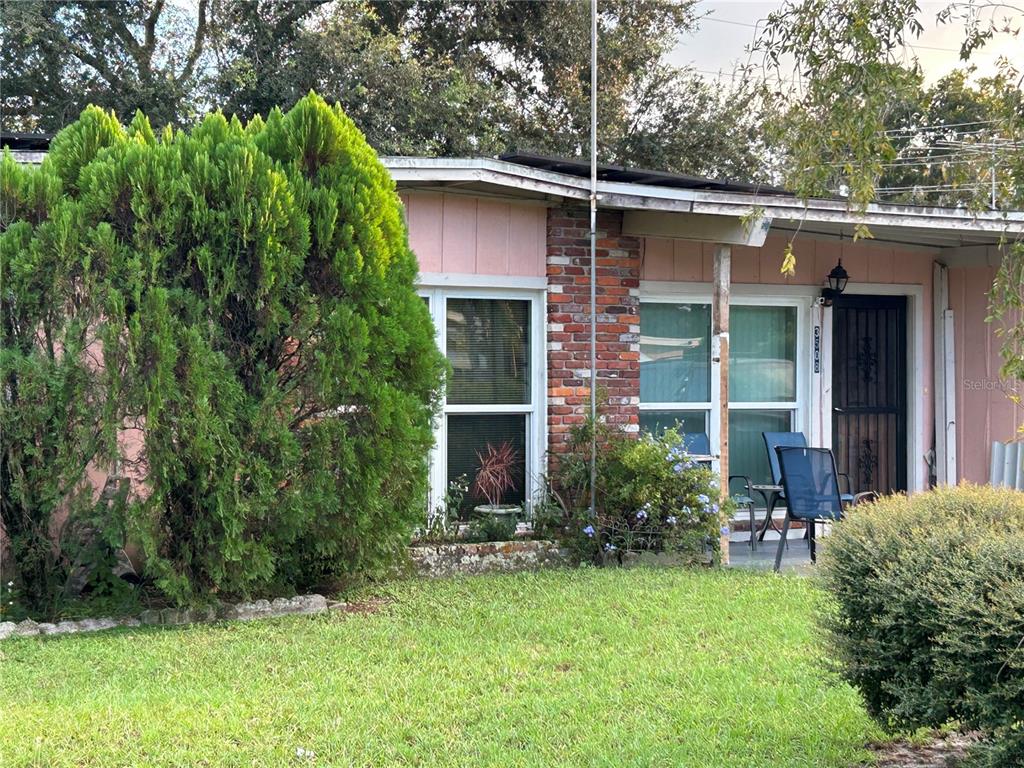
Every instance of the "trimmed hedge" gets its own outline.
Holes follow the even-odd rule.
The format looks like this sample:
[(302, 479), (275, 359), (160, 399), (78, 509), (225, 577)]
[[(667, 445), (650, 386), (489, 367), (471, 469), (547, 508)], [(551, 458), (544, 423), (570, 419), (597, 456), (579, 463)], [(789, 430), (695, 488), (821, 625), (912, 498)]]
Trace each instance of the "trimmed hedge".
[(824, 583), (835, 599), (835, 609), (822, 619), (844, 677), (862, 691), (870, 713), (888, 726), (902, 728), (937, 727), (952, 721), (983, 731), (989, 739), (971, 755), (975, 764), (994, 767), (1024, 766), (1024, 492), (980, 486), (959, 486), (906, 497), (894, 496), (860, 508), (836, 528), (821, 562)]

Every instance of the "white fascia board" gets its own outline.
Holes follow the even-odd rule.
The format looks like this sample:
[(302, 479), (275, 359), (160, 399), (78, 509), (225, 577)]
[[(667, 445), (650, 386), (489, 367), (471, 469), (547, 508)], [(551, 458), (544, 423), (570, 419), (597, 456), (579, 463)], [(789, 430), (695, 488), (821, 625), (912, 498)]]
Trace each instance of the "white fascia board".
[(18, 150), (9, 150), (15, 162), (25, 165), (38, 165), (42, 163), (45, 158), (47, 153), (44, 151)]
[[(777, 199), (762, 199), (754, 207), (763, 208), (766, 215), (777, 221), (812, 222), (853, 225), (904, 227), (994, 235), (1006, 233), (1024, 233), (1024, 215), (1019, 213), (973, 214), (953, 210), (921, 209), (914, 211), (902, 210), (897, 213), (871, 207), (862, 215), (841, 205), (837, 207), (820, 205), (823, 201), (808, 201), (807, 206), (795, 201), (781, 202)], [(753, 207), (749, 201), (742, 204), (717, 201), (694, 201), (693, 212), (727, 216), (744, 216)]]
[(463, 183), (470, 182), (487, 183), (544, 194), (586, 200), (590, 197), (584, 180), (568, 175), (539, 170), (487, 158), (438, 158), (382, 157), (381, 160), (397, 183), (434, 182)]
[[(774, 221), (825, 222), (834, 224), (925, 228), (943, 231), (961, 231), (987, 235), (1024, 234), (1024, 212), (972, 212), (955, 209), (871, 204), (862, 215), (842, 200), (812, 199), (804, 201), (796, 198), (773, 195), (670, 188), (625, 182), (598, 181), (598, 204), (603, 208), (699, 213), (715, 216), (747, 217), (755, 210)], [(437, 158), (383, 157), (383, 161), (397, 182), (482, 182), (581, 200), (589, 199), (589, 179), (533, 168), (490, 158)]]

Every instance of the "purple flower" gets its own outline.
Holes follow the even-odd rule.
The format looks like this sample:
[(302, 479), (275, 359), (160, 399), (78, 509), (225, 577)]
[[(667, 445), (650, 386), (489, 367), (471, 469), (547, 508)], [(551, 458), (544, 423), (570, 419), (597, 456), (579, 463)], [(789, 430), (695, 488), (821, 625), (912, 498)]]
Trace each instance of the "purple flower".
[(729, 528), (727, 525), (723, 525), (720, 530), (720, 531), (723, 536), (726, 536), (730, 534)]
[(675, 473), (680, 474), (687, 468), (681, 463), (675, 463), (672, 468)]
[(697, 498), (702, 505), (707, 506), (710, 500), (708, 495), (704, 494), (699, 494)]
[(674, 526), (677, 524), (677, 520), (676, 516), (672, 515), (671, 515), (666, 518), (666, 521), (669, 525)]
[(642, 522), (646, 521), (648, 518), (648, 513), (644, 508), (636, 512), (636, 517), (637, 521)]
[(595, 528), (591, 525), (587, 525), (582, 531), (586, 536), (591, 537), (595, 536)]
[(606, 543), (604, 547), (605, 551), (607, 552), (611, 552), (616, 550), (616, 548), (613, 544), (609, 543)]

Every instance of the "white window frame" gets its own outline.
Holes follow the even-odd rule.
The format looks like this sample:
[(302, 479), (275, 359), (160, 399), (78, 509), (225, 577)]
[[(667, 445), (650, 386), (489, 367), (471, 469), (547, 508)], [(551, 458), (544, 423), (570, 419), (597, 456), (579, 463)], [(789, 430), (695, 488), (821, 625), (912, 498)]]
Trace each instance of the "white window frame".
[[(797, 308), (796, 351), (796, 399), (791, 401), (777, 401), (729, 403), (730, 410), (757, 410), (788, 411), (792, 413), (792, 430), (806, 432), (810, 423), (811, 357), (811, 311), (817, 304), (817, 291), (814, 286), (768, 286), (752, 284), (732, 284), (731, 289), (730, 306), (789, 306)], [(712, 305), (712, 287), (709, 283), (654, 282), (640, 281), (640, 303), (693, 303)], [(639, 403), (640, 411), (706, 411), (709, 438), (713, 455), (720, 456), (721, 435), (720, 412), (721, 401), (718, 383), (718, 365), (712, 362), (711, 373), (710, 401), (703, 403)]]
[(472, 281), (475, 285), (453, 286), (448, 275), (443, 285), (421, 283), (417, 294), (426, 297), (436, 332), (435, 340), (443, 355), (447, 350), (447, 299), (468, 299), (517, 300), (530, 302), (530, 402), (526, 404), (448, 404), (446, 396), (442, 401), (442, 409), (434, 430), (434, 444), (430, 458), (430, 483), (428, 510), (432, 509), (443, 500), (447, 485), (447, 415), (452, 414), (473, 414), (486, 415), (525, 414), (525, 471), (526, 483), (524, 509), (528, 518), (532, 519), (533, 503), (543, 489), (542, 478), (545, 471), (545, 459), (547, 448), (546, 398), (547, 392), (546, 317), (546, 290), (537, 290), (530, 281), (524, 280), (524, 286), (490, 287), (494, 281)]

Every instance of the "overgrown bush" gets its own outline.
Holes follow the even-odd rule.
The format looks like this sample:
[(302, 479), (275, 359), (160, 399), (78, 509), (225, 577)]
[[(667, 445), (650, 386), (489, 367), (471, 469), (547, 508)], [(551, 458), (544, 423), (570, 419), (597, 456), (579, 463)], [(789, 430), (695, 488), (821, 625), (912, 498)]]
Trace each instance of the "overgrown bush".
[(837, 527), (820, 562), (825, 584), (836, 600), (836, 610), (823, 618), (844, 677), (861, 690), (872, 715), (892, 727), (937, 727), (952, 721), (981, 730), (991, 738), (972, 755), (976, 765), (1024, 767), (1024, 493), (975, 485), (935, 490), (909, 497), (893, 496), (859, 508)]
[(563, 538), (584, 561), (622, 562), (624, 557), (640, 552), (668, 552), (692, 562), (706, 562), (708, 554), (717, 563), (720, 525), (729, 512), (720, 508), (718, 479), (710, 468), (692, 461), (683, 448), (679, 433), (671, 429), (656, 437), (648, 433), (633, 437), (612, 426), (599, 424), (595, 515), (589, 515), (591, 426), (587, 424), (573, 429), (567, 452), (552, 458), (553, 469), (548, 479), (548, 496), (540, 510), (538, 524)]
[[(0, 163), (0, 531), (0, 546), (6, 545), (3, 579), (15, 578), (0, 610), (8, 618), (21, 618), (27, 609), (48, 615), (76, 596), (82, 587), (80, 574), (95, 565), (108, 572), (114, 555), (106, 540), (107, 528), (98, 536), (93, 522), (124, 498), (119, 492), (96, 496), (87, 481), (87, 472), (96, 462), (109, 463), (116, 452), (116, 423), (110, 417), (113, 407), (101, 373), (88, 353), (95, 340), (95, 324), (101, 310), (98, 285), (106, 268), (96, 230), (86, 226), (85, 208), (79, 201), (63, 199), (62, 184), (51, 164), (40, 172), (19, 167), (7, 152)], [(92, 584), (94, 591), (111, 584)]]
[[(181, 602), (382, 569), (401, 551), (425, 498), (427, 461), (444, 362), (435, 345), (429, 314), (413, 288), (417, 270), (392, 180), (349, 118), (311, 93), (286, 114), (277, 110), (246, 125), (212, 113), (189, 132), (168, 130), (157, 136), (140, 113), (126, 129), (111, 115), (92, 107), (56, 137), (41, 169), (22, 169), (5, 159), (3, 187), (20, 190), (13, 205), (5, 203), (0, 248), (3, 272), (20, 278), (4, 285), (5, 398), (14, 381), (40, 381), (30, 396), (40, 413), (15, 416), (4, 402), (4, 473), (23, 472), (16, 449), (31, 455), (33, 471), (61, 478), (18, 501), (42, 532), (101, 445), (109, 462), (121, 427), (141, 427), (145, 445), (135, 463), (121, 450), (121, 471), (144, 480), (121, 514), (100, 518), (101, 538), (141, 544), (149, 577), (168, 597)], [(7, 350), (14, 340), (25, 345), (71, 307), (62, 337), (44, 340), (59, 350), (33, 351), (31, 379)], [(36, 583), (46, 570), (15, 554), (16, 578)], [(11, 316), (18, 316), (18, 337), (6, 329)], [(12, 449), (13, 424), (22, 442)], [(46, 388), (60, 390), (51, 403)]]

